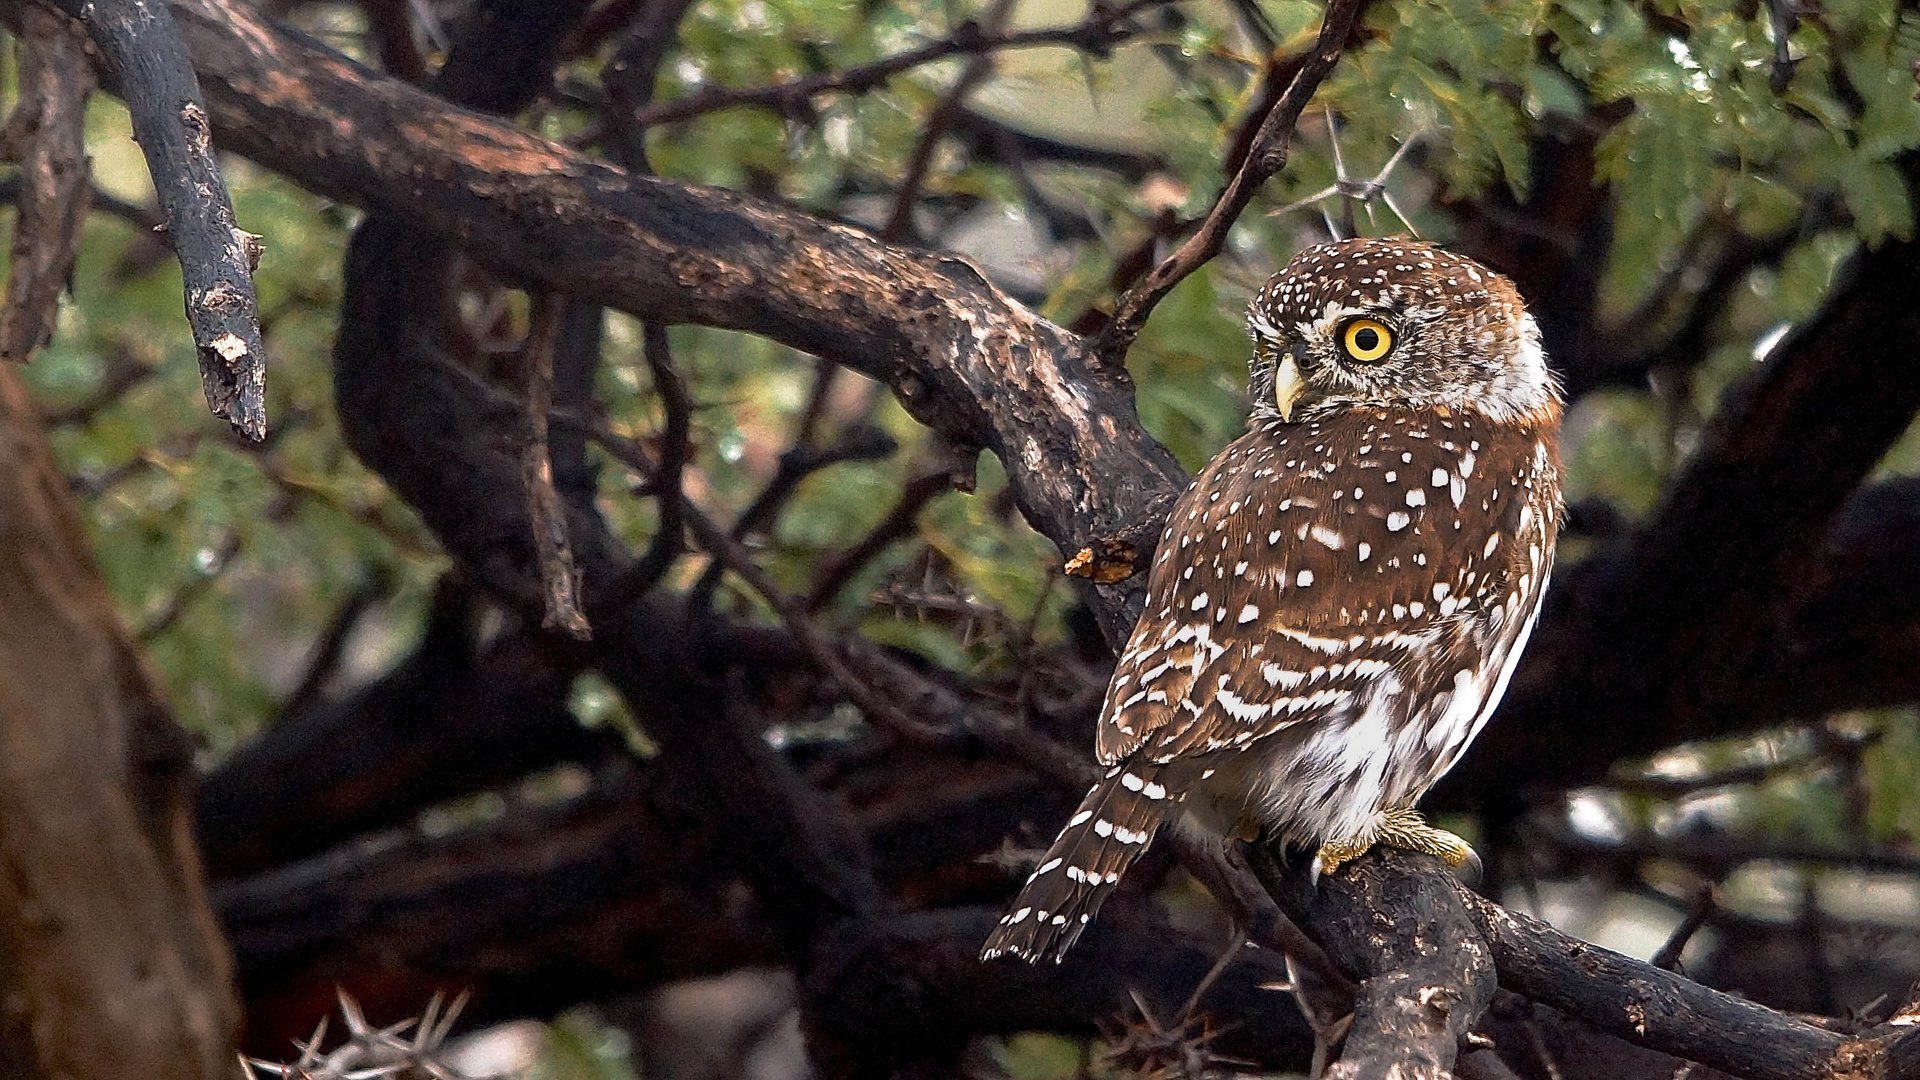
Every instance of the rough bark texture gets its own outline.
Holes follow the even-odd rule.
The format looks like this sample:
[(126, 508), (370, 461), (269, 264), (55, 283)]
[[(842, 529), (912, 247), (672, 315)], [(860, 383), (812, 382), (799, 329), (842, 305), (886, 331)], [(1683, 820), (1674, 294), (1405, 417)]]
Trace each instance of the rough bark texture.
[[(1492, 1004), (1495, 987), (1494, 959), (1453, 890), (1429, 859), (1394, 852), (1316, 882), (1301, 874), (1284, 875), (1269, 861), (1259, 860), (1293, 918), (1312, 928), (1330, 954), (1360, 980), (1352, 1029), (1340, 1058), (1327, 1075), (1345, 1080), (1391, 1075), (1432, 1080), (1452, 1075), (1462, 1040)], [(1385, 873), (1383, 863), (1401, 868), (1414, 862), (1416, 872)]]
[(95, 81), (81, 39), (60, 16), (41, 8), (21, 10), (19, 85), (21, 99), (0, 131), (0, 159), (17, 165), (21, 179), (4, 308), (0, 308), (0, 360), (25, 361), (52, 336), (60, 293), (66, 288), (78, 249), (80, 229), (88, 213), (91, 186), (83, 139), (85, 103)]
[(166, 1080), (211, 1080), (228, 1075), (237, 1011), (230, 990), (229, 958), (206, 905), (190, 830), (187, 796), (191, 766), (188, 743), (159, 697), (98, 576), (64, 477), (54, 466), (31, 399), (12, 371), (0, 368), (0, 1075), (25, 1078), (151, 1077)]

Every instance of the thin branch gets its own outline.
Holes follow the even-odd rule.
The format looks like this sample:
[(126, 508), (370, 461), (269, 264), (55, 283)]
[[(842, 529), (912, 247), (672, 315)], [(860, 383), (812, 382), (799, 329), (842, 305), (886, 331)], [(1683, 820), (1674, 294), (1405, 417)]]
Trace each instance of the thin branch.
[(1195, 234), (1117, 301), (1113, 316), (1092, 346), (1105, 363), (1119, 364), (1154, 308), (1176, 286), (1223, 250), (1231, 227), (1261, 187), (1285, 166), (1293, 130), (1304, 108), (1336, 64), (1367, 0), (1329, 0), (1320, 35), (1312, 52), (1302, 62), (1287, 89), (1262, 121), (1243, 162)]
[[(798, 442), (780, 455), (774, 476), (743, 512), (728, 532), (734, 542), (743, 543), (751, 537), (765, 532), (804, 481), (816, 473), (843, 462), (877, 460), (891, 455), (897, 448), (896, 442), (879, 428), (864, 424), (856, 424), (845, 431), (835, 445), (821, 450), (804, 441)], [(727, 565), (717, 560), (707, 568), (689, 591), (689, 605), (695, 610), (708, 610)], [(816, 387), (832, 379), (832, 370), (822, 369)], [(802, 428), (810, 427), (803, 417)]]
[(415, 6), (412, 0), (361, 0), (359, 5), (365, 14), (382, 68), (386, 73), (410, 83), (419, 84), (425, 81), (428, 74), (428, 65), (420, 47), (414, 19)]
[(87, 425), (100, 413), (116, 404), (131, 390), (159, 372), (159, 367), (139, 356), (129, 341), (116, 342), (106, 369), (98, 385), (81, 400), (71, 405), (51, 410), (42, 415), (44, 422), (50, 427)]
[(656, 531), (644, 556), (594, 599), (596, 613), (619, 610), (656, 586), (685, 551), (685, 496), (682, 484), (685, 468), (691, 456), (691, 395), (674, 368), (665, 327), (652, 320), (643, 325), (643, 352), (665, 415), (659, 456), (645, 486), (657, 505)]
[(278, 708), (277, 715), (284, 717), (299, 714), (318, 701), (326, 684), (339, 670), (346, 644), (365, 616), (386, 590), (386, 584), (377, 576), (362, 583), (339, 607), (317, 640), (299, 681)]
[(642, 128), (682, 120), (717, 110), (746, 106), (768, 107), (790, 114), (804, 110), (813, 98), (829, 93), (862, 94), (877, 88), (896, 75), (951, 56), (992, 52), (1002, 49), (1065, 45), (1095, 56), (1105, 56), (1113, 47), (1140, 32), (1132, 20), (1143, 13), (1176, 0), (1132, 0), (1115, 8), (1096, 3), (1086, 19), (1075, 25), (1032, 30), (991, 33), (969, 20), (944, 39), (873, 62), (770, 85), (737, 89), (711, 88), (682, 99), (652, 106), (635, 112), (632, 120)]
[[(974, 55), (928, 116), (920, 137), (911, 153), (891, 211), (880, 233), (882, 239), (895, 242), (911, 239), (914, 235), (913, 214), (939, 145), (967, 98), (993, 71), (994, 57), (992, 51), (983, 51)], [(994, 0), (979, 25), (987, 36), (1001, 34), (1013, 7), (1013, 0)]]
[[(698, 542), (714, 559), (716, 564), (735, 573), (775, 611), (790, 634), (828, 678), (832, 679), (854, 704), (873, 719), (916, 742), (951, 742), (951, 736), (906, 712), (892, 701), (873, 692), (867, 683), (850, 670), (844, 648), (813, 622), (801, 603), (781, 590), (738, 539), (693, 505), (683, 503), (682, 515)], [(590, 437), (624, 465), (649, 478), (657, 475), (658, 465), (642, 447), (591, 418), (560, 414), (555, 419), (583, 424)]]
[(606, 95), (604, 131), (610, 156), (630, 171), (651, 173), (646, 150), (646, 125), (635, 117), (651, 103), (661, 64), (674, 37), (674, 32), (692, 0), (651, 0), (624, 35), (620, 45), (601, 71), (601, 83)]
[(915, 533), (920, 512), (937, 496), (954, 488), (962, 467), (958, 461), (946, 460), (909, 477), (893, 505), (879, 523), (859, 541), (828, 563), (818, 575), (805, 603), (806, 611), (818, 612), (836, 598), (856, 574), (892, 545)]
[(1565, 853), (1610, 860), (1666, 859), (1719, 874), (1752, 862), (1772, 862), (1848, 868), (1862, 871), (1920, 876), (1920, 857), (1894, 849), (1867, 847), (1842, 848), (1796, 841), (1778, 841), (1761, 837), (1715, 834), (1664, 837), (1638, 834), (1614, 841), (1582, 837), (1564, 828), (1543, 829), (1540, 840)]
[(213, 414), (226, 420), (244, 437), (257, 442), (266, 436), (265, 355), (251, 270), (259, 255), (257, 239), (240, 230), (213, 151), (210, 124), (196, 75), (167, 6), (159, 0), (53, 0), (57, 7), (82, 23), (106, 60), (109, 79), (126, 102), (167, 223), (167, 236), (182, 266), (188, 318), (196, 344), (205, 395)]
[(150, 642), (173, 627), (196, 599), (202, 595), (226, 573), (241, 550), (242, 542), (239, 531), (230, 529), (225, 531), (218, 543), (203, 550), (203, 555), (198, 561), (195, 575), (174, 592), (155, 609), (147, 614), (134, 634), (135, 638), (144, 644)]
[(1137, 183), (1152, 173), (1167, 168), (1165, 160), (1150, 153), (1081, 144), (1016, 127), (1004, 120), (962, 107), (955, 111), (950, 127), (954, 137), (968, 144), (976, 155), (987, 156), (1006, 164), (1023, 163), (1034, 160), (1111, 172), (1128, 181)]
[[(105, 190), (95, 183), (90, 186), (88, 197), (90, 209), (100, 211), (127, 224), (137, 230), (164, 233), (164, 217), (155, 207), (132, 202)], [(24, 186), (19, 175), (0, 176), (0, 205), (18, 206), (23, 196)]]
[(1685, 917), (1650, 959), (1653, 966), (1662, 970), (1679, 972), (1682, 953), (1697, 933), (1711, 921), (1717, 910), (1716, 891), (1711, 883), (1700, 887)]
[(590, 639), (591, 629), (580, 605), (580, 578), (569, 537), (565, 510), (554, 483), (547, 436), (554, 392), (554, 353), (558, 340), (564, 300), (546, 294), (535, 296), (529, 331), (523, 348), (527, 433), (520, 450), (521, 477), (541, 575), (545, 626), (558, 627), (579, 641)]

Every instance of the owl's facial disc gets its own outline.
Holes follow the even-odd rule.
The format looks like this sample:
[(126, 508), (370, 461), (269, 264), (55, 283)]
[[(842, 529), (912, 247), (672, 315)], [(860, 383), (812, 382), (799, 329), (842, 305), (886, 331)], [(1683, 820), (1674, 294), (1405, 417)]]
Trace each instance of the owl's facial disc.
[(1511, 282), (1469, 259), (1418, 241), (1355, 239), (1316, 246), (1300, 253), (1255, 296), (1249, 306), (1248, 327), (1257, 347), (1251, 368), (1255, 415), (1293, 424), (1341, 408), (1448, 406), (1506, 419), (1546, 417), (1557, 409), (1558, 393), (1540, 351), (1538, 330)]

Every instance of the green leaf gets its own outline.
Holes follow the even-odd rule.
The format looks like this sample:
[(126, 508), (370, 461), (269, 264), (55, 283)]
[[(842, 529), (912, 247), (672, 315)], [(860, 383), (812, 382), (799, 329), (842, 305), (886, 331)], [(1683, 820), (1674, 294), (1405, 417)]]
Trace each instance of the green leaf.
[(1852, 167), (1843, 169), (1839, 175), (1843, 196), (1853, 216), (1857, 233), (1869, 246), (1876, 246), (1889, 236), (1903, 241), (1912, 239), (1914, 224), (1911, 196), (1904, 177), (1898, 168), (1885, 161), (1859, 161)]

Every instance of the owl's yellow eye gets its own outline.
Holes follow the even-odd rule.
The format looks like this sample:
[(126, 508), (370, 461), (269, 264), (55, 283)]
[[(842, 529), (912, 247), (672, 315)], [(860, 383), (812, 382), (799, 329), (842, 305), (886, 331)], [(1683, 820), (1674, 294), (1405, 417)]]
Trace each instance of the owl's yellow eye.
[(1353, 321), (1346, 326), (1342, 334), (1342, 346), (1351, 359), (1361, 362), (1372, 362), (1380, 360), (1392, 349), (1394, 340), (1391, 329), (1376, 320), (1361, 318)]

